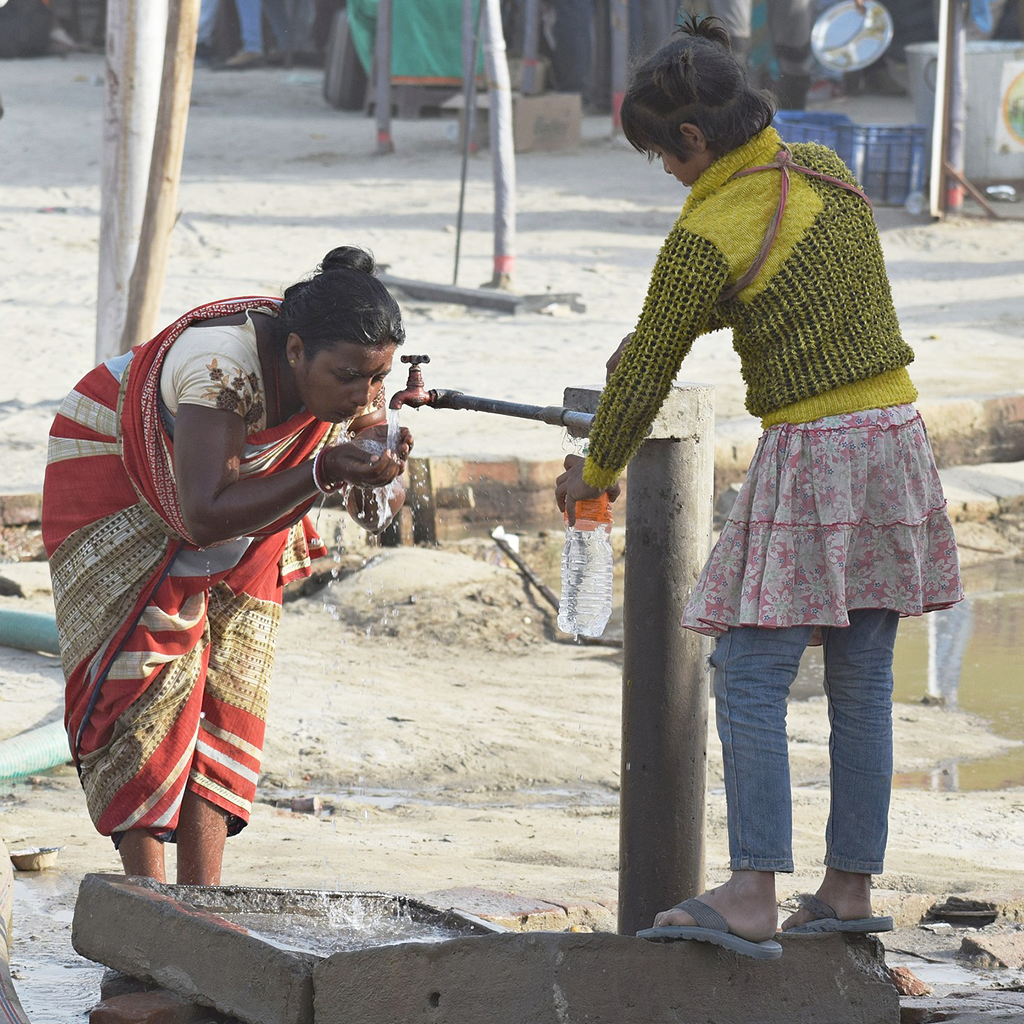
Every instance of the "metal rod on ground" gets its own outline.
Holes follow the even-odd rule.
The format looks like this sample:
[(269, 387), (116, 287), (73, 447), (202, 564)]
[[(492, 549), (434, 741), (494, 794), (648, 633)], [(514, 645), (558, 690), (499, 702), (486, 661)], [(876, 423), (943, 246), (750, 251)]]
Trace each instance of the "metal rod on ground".
[[(709, 385), (691, 384), (673, 389), (628, 470), (626, 494), (626, 528), (618, 930), (627, 936), (652, 924), (656, 913), (704, 890), (708, 679), (705, 668), (708, 641), (678, 625), (687, 599), (706, 560), (711, 541), (714, 444), (713, 390)], [(599, 391), (567, 389), (565, 405), (587, 410), (595, 409)]]
[(479, 52), (481, 19), (483, 8), (483, 0), (478, 0), (475, 18), (472, 12), (474, 0), (464, 0), (463, 11), (463, 83), (462, 151), (461, 158), (460, 183), (453, 276), (453, 286), (457, 286), (469, 155), (475, 130), (475, 118), (476, 70)]
[(377, 12), (374, 59), (375, 83), (375, 114), (377, 130), (377, 153), (382, 155), (395, 152), (391, 129), (391, 83), (392, 61), (392, 0), (379, 0)]
[(169, 0), (161, 88), (145, 206), (138, 247), (130, 280), (125, 322), (119, 351), (126, 352), (155, 334), (168, 263), (170, 239), (177, 216), (177, 201), (193, 78), (200, 0)]

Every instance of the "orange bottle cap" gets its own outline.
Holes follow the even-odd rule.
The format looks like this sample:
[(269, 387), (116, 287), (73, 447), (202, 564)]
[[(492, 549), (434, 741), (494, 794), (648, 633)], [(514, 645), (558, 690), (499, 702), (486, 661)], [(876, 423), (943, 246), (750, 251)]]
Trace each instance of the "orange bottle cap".
[[(607, 493), (602, 493), (598, 498), (577, 501), (575, 508), (577, 524), (581, 521), (593, 523), (611, 525), (613, 521), (612, 511)], [(568, 520), (568, 511), (564, 516), (566, 523)]]

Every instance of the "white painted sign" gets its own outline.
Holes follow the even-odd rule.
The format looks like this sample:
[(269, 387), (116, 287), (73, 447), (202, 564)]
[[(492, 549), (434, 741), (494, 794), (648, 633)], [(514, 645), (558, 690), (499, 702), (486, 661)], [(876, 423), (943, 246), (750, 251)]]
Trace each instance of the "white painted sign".
[(1003, 64), (999, 108), (995, 136), (996, 151), (1000, 153), (1024, 152), (1024, 62), (1008, 62)]

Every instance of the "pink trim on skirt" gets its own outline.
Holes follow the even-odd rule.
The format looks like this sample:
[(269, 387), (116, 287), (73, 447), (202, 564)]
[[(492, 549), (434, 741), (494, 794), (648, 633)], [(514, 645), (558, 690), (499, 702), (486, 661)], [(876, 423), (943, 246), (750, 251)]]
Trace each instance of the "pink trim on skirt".
[(901, 405), (828, 417), (802, 424), (781, 424), (768, 429), (761, 438), (734, 507), (687, 604), (681, 625), (715, 637), (735, 626), (785, 627), (797, 625), (848, 626), (850, 609), (885, 608), (910, 616), (946, 607), (963, 599), (956, 542), (924, 423), (912, 405)]

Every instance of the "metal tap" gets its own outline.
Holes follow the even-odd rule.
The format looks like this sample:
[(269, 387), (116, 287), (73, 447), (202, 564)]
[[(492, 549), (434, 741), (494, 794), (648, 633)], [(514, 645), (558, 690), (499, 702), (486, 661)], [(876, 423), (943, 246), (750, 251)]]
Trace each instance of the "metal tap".
[(409, 405), (416, 408), (432, 403), (436, 397), (434, 392), (428, 392), (424, 387), (424, 380), (419, 366), (423, 363), (430, 363), (429, 355), (401, 355), (401, 362), (410, 364), (406, 388), (392, 396), (389, 403), (390, 409), (400, 409), (404, 405)]

